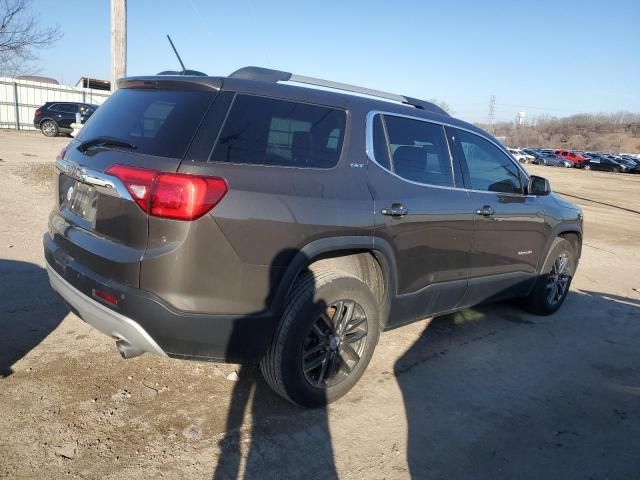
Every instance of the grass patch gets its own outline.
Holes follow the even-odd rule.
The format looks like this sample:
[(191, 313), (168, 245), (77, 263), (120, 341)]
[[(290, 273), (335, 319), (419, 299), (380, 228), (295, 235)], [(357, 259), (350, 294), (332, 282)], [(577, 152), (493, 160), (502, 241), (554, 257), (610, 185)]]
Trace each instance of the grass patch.
[(55, 164), (52, 162), (43, 163), (37, 162), (39, 163), (23, 163), (18, 167), (13, 169), (13, 173), (27, 181), (29, 183), (44, 188), (49, 191), (54, 191), (54, 172)]

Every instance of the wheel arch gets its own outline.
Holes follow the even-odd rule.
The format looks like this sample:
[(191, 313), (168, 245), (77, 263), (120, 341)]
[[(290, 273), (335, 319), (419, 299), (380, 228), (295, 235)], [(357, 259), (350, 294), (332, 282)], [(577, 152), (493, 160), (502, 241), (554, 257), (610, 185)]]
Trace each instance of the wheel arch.
[(554, 228), (548, 238), (545, 246), (544, 255), (541, 255), (538, 262), (537, 271), (540, 274), (550, 250), (552, 244), (556, 237), (561, 237), (567, 239), (575, 249), (577, 258), (579, 259), (581, 255), (582, 245), (582, 229), (580, 225), (576, 223), (577, 224), (559, 224)]
[(43, 122), (47, 121), (51, 121), (58, 125), (56, 120), (53, 118), (49, 117), (45, 117), (41, 119), (40, 120), (38, 124), (40, 126)]
[(307, 244), (297, 252), (284, 273), (274, 294), (271, 310), (277, 315), (281, 315), (285, 308), (287, 299), (296, 281), (303, 272), (317, 268), (329, 268), (346, 272), (359, 278), (365, 283), (370, 285), (380, 305), (381, 325), (387, 317), (390, 310), (392, 300), (396, 294), (396, 266), (392, 248), (386, 241), (377, 237), (367, 236), (342, 236), (319, 239)]

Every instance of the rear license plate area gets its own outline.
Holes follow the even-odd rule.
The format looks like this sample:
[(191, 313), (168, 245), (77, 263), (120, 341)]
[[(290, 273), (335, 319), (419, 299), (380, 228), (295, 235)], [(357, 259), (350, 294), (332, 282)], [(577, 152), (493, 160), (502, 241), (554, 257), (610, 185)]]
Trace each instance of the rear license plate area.
[(60, 175), (60, 207), (61, 211), (67, 211), (79, 218), (93, 225), (96, 217), (98, 195), (96, 190), (93, 186), (83, 183), (65, 175)]

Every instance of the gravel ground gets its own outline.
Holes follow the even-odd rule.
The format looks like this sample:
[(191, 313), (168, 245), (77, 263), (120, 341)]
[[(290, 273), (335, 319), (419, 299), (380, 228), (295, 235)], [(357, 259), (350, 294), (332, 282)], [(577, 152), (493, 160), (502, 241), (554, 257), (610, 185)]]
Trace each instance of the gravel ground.
[(41, 239), (52, 200), (49, 178), (55, 155), (69, 139), (48, 139), (37, 133), (0, 132), (0, 437), (0, 478), (309, 478), (481, 478), (631, 479), (640, 477), (640, 200), (640, 177), (531, 166), (530, 171), (549, 177), (555, 190), (583, 206), (587, 221), (582, 261), (566, 304), (556, 315), (543, 318), (529, 315), (508, 304), (491, 305), (420, 322), (383, 334), (367, 373), (351, 393), (329, 408), (309, 411), (293, 407), (272, 394), (254, 367), (169, 360), (146, 355), (126, 361), (120, 358), (112, 341), (76, 318), (50, 290), (43, 266)]

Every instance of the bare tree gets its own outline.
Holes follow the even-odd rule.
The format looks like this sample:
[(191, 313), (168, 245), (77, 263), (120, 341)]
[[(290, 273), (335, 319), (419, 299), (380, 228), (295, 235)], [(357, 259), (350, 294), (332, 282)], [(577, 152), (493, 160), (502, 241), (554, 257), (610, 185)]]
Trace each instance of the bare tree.
[(433, 98), (428, 100), (429, 102), (434, 104), (439, 107), (443, 110), (451, 115), (455, 113), (447, 102)]
[(59, 26), (45, 27), (40, 26), (40, 18), (38, 14), (32, 12), (31, 0), (0, 0), (0, 75), (8, 75), (13, 76), (26, 73), (35, 73), (33, 63), (37, 57), (35, 53), (38, 49), (46, 48), (62, 37)]
[[(557, 118), (546, 115), (541, 115), (533, 122), (516, 129), (512, 122), (501, 122), (494, 125), (494, 134), (503, 138), (506, 144), (512, 146), (518, 146), (583, 149), (601, 151), (640, 151), (640, 113), (621, 111), (612, 113), (579, 114), (563, 118)], [(483, 128), (488, 129), (489, 125), (479, 124)]]

